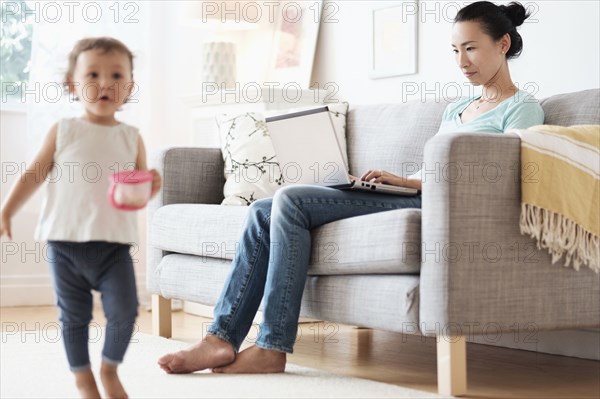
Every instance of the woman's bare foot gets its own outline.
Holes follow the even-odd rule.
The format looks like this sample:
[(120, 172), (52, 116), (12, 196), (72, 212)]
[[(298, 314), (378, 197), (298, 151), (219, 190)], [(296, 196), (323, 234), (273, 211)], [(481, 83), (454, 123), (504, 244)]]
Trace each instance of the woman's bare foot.
[(76, 381), (76, 385), (79, 391), (81, 397), (85, 399), (99, 399), (100, 396), (94, 376), (91, 369), (74, 373)]
[(213, 368), (227, 365), (234, 361), (236, 356), (232, 345), (225, 341), (213, 335), (207, 335), (207, 337), (195, 345), (187, 349), (174, 353), (172, 353), (162, 356), (158, 361), (159, 366), (168, 373), (190, 373), (209, 368)]
[(101, 379), (105, 394), (107, 398), (113, 398), (124, 399), (128, 398), (127, 394), (122, 385), (118, 376), (117, 371), (117, 366), (104, 363), (102, 363), (101, 370)]
[(213, 372), (218, 373), (280, 373), (285, 371), (286, 359), (286, 353), (273, 350), (263, 349), (256, 346), (252, 346), (239, 353), (234, 362), (228, 366), (215, 368), (214, 367)]

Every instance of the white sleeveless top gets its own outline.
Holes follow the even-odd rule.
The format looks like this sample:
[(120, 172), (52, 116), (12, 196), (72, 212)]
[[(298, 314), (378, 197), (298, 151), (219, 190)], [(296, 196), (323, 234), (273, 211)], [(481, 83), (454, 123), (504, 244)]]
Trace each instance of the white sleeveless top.
[(134, 169), (138, 152), (138, 129), (122, 123), (116, 126), (104, 126), (95, 124), (80, 118), (61, 119), (58, 124), (53, 170), (48, 174), (46, 192), (43, 200), (40, 218), (35, 234), (35, 240), (56, 240), (82, 242), (91, 241), (102, 241), (122, 243), (137, 243), (137, 213), (113, 208), (108, 201), (108, 193), (111, 175), (117, 172)]

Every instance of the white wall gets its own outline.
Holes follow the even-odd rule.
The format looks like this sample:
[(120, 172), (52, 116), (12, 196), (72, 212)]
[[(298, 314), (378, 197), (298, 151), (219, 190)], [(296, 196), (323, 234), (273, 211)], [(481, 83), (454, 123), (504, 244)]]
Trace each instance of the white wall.
[[(377, 5), (388, 5), (394, 2), (338, 1), (339, 11), (334, 15), (340, 22), (321, 25), (316, 58), (313, 71), (313, 80), (321, 83), (333, 82), (339, 86), (338, 98), (351, 104), (389, 102), (420, 99), (433, 100), (437, 97), (451, 96), (456, 92), (447, 88), (449, 83), (458, 82), (461, 86), (466, 81), (455, 64), (450, 45), (451, 20), (456, 14), (457, 7), (469, 2), (435, 1), (420, 1), (418, 36), (418, 74), (375, 80), (368, 79), (370, 31), (368, 21), (370, 10)], [(532, 18), (538, 22), (526, 22), (519, 29), (524, 41), (524, 49), (521, 57), (510, 62), (512, 79), (522, 88), (537, 88), (536, 97), (541, 98), (555, 94), (599, 87), (600, 53), (600, 33), (598, 19), (600, 12), (600, 1), (551, 1), (521, 2), (535, 12)], [(406, 88), (419, 88), (416, 94), (406, 94)], [(465, 96), (469, 92), (465, 84)]]
[[(44, 258), (44, 244), (35, 242), (33, 236), (41, 205), (41, 192), (37, 192), (12, 220), (12, 233), (14, 241), (10, 242), (2, 238), (0, 254), (1, 259), (0, 280), (0, 306), (53, 303), (52, 292), (47, 263)], [(29, 162), (35, 153), (36, 147), (28, 139), (26, 133), (26, 114), (19, 112), (2, 111), (0, 121), (0, 154), (2, 170), (0, 185), (0, 191), (3, 201), (7, 193), (8, 188), (19, 178), (19, 174), (23, 167), (23, 162)]]

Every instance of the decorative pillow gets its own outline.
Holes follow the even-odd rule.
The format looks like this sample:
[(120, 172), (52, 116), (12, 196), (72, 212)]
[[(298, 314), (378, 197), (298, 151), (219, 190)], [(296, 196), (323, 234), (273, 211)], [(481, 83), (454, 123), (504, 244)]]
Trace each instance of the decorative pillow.
[[(222, 205), (248, 205), (259, 199), (272, 197), (278, 189), (285, 183), (275, 153), (267, 127), (264, 114), (255, 112), (231, 115), (224, 114), (217, 117), (222, 153), (225, 164), (224, 169), (226, 180), (224, 188), (224, 198)], [(348, 102), (333, 104), (326, 104), (329, 108), (336, 135), (342, 149), (344, 160), (347, 166), (346, 127), (346, 116), (348, 109)], [(278, 114), (294, 112), (295, 110), (278, 111), (268, 114)]]

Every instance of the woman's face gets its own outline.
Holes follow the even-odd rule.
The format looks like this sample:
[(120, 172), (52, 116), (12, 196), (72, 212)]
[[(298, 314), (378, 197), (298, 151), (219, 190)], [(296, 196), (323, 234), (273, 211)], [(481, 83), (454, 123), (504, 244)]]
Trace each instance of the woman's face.
[(456, 61), (459, 67), (468, 80), (475, 86), (483, 85), (495, 81), (501, 68), (506, 62), (505, 54), (510, 46), (510, 39), (508, 34), (496, 42), (489, 36), (482, 31), (479, 22), (467, 21), (469, 22), (458, 22), (454, 24), (453, 28), (451, 45), (455, 54)]

